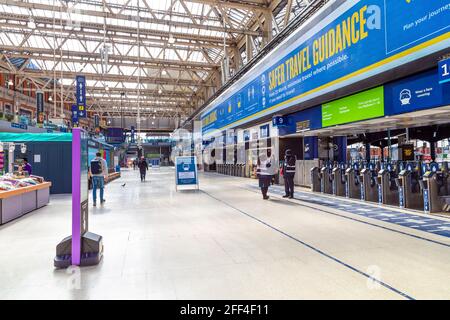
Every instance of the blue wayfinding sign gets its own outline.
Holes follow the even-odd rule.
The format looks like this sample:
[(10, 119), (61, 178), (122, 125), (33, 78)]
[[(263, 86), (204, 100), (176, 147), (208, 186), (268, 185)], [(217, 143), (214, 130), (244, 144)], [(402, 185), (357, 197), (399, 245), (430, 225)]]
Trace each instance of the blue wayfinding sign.
[(40, 124), (44, 123), (44, 95), (42, 91), (37, 91), (36, 94), (36, 103), (37, 113), (36, 111), (37, 119), (37, 123)]
[(175, 158), (176, 189), (179, 186), (196, 185), (198, 190), (198, 175), (197, 168), (196, 157), (190, 156), (181, 156)]
[(74, 126), (78, 124), (79, 119), (78, 115), (79, 115), (78, 109), (78, 105), (72, 105), (72, 123)]
[(86, 110), (86, 80), (85, 76), (80, 75), (76, 77), (76, 97), (78, 109), (78, 117), (81, 118), (85, 118), (87, 117)]
[(280, 111), (360, 81), (428, 55), (448, 48), (450, 44), (450, 7), (447, 0), (415, 0), (411, 1), (391, 0), (348, 0), (339, 5), (331, 12), (318, 17), (318, 21), (307, 32), (299, 31), (266, 56), (257, 66), (220, 96), (201, 114), (202, 130), (205, 135), (231, 128)]
[(439, 68), (439, 83), (441, 84), (445, 83), (450, 82), (450, 58), (447, 58), (447, 59), (440, 61), (438, 66)]

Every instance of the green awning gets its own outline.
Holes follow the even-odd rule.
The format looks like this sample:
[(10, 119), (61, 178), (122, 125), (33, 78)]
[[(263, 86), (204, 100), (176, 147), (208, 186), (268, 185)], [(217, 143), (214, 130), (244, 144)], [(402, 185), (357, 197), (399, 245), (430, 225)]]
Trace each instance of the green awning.
[(72, 133), (18, 133), (0, 132), (0, 142), (72, 142)]

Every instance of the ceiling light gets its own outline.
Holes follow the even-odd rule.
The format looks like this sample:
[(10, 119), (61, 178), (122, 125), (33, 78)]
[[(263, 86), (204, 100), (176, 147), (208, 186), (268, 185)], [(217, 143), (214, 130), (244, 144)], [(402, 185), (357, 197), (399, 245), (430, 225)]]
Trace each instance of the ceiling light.
[(9, 79), (8, 84), (8, 86), (13, 86), (13, 84), (14, 84), (12, 79)]
[(156, 119), (155, 115), (153, 115), (153, 119)]
[(164, 76), (167, 75), (167, 71), (166, 70), (162, 70), (161, 74)]
[(48, 99), (49, 101), (53, 101), (53, 99), (51, 95)]
[(170, 35), (168, 39), (168, 43), (170, 44), (174, 44), (175, 42), (175, 38), (172, 36), (174, 35)]
[(106, 92), (107, 91), (109, 91), (109, 88), (107, 84), (105, 87)]
[(162, 89), (159, 89), (158, 93), (161, 94), (162, 94)]

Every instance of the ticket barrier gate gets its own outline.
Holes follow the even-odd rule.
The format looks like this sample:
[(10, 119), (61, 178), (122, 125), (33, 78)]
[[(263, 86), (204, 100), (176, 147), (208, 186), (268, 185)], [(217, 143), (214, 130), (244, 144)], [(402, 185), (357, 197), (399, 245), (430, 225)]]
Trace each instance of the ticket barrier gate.
[(379, 201), (378, 197), (378, 193), (377, 174), (376, 168), (374, 163), (369, 163), (367, 167), (361, 170), (361, 185), (360, 183), (361, 191), (361, 200), (373, 202), (377, 202)]
[(323, 166), (320, 171), (321, 193), (332, 194), (333, 194), (332, 185), (332, 178), (333, 180), (332, 172), (332, 168), (331, 163), (327, 165)]
[(311, 174), (311, 191), (316, 192), (320, 192), (321, 190), (321, 183), (320, 172), (320, 168), (318, 167), (313, 167), (310, 172)]
[(340, 196), (344, 197), (345, 195), (346, 185), (345, 164), (341, 164), (332, 169), (332, 177), (333, 195)]
[(414, 167), (413, 163), (408, 163), (403, 170), (399, 173), (399, 177), (395, 180), (399, 191), (399, 204), (400, 208), (406, 208), (410, 209), (423, 210), (424, 204), (420, 181), (421, 177), (418, 169)]
[(449, 188), (450, 190), (448, 175), (448, 168), (446, 162), (443, 166), (443, 168), (439, 168), (439, 165), (436, 163), (432, 163), (429, 170), (425, 173), (421, 182), (423, 191), (424, 209), (425, 213), (429, 213), (450, 212), (450, 199)]
[(378, 173), (377, 181), (378, 185), (378, 200), (379, 204), (384, 204), (398, 206), (399, 204), (399, 193), (398, 188), (396, 182), (396, 178), (398, 178), (398, 173), (397, 175), (396, 169), (390, 162), (385, 168), (381, 169)]
[(346, 179), (346, 183), (345, 188), (346, 186), (345, 195), (348, 199), (349, 198), (361, 199), (361, 189), (360, 174), (359, 165), (355, 162), (351, 167), (347, 168), (345, 173)]

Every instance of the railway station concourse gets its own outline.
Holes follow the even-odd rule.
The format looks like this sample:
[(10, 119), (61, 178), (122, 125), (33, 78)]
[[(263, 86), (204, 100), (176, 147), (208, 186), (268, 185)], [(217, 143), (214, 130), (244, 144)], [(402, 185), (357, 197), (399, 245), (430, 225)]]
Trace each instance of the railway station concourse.
[[(450, 300), (450, 46), (450, 7), (447, 1), (405, 0), (127, 0), (0, 1), (0, 300), (159, 300), (196, 301), (263, 300)], [(224, 310), (188, 306), (177, 309), (180, 315), (217, 315)], [(263, 302), (249, 314), (269, 314)], [(240, 317), (246, 312), (231, 308)]]

